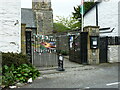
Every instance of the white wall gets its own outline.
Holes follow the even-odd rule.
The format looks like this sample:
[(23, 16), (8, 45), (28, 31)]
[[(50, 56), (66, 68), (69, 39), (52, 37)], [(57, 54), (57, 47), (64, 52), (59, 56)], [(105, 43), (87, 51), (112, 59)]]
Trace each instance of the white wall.
[[(120, 0), (111, 0), (107, 2), (102, 1), (102, 2), (98, 4), (98, 23), (100, 27), (101, 28), (105, 28), (110, 27), (110, 30), (114, 28), (115, 28), (113, 32), (111, 33), (103, 33), (105, 34), (100, 33), (100, 36), (118, 36), (118, 35), (120, 36), (120, 31), (119, 31), (120, 26), (120, 22), (119, 18), (120, 20), (120, 17), (117, 17), (120, 16), (120, 14), (119, 16), (118, 13), (118, 3)], [(115, 46), (109, 45), (110, 48), (108, 50), (108, 58), (109, 62), (118, 62), (120, 58), (120, 54), (119, 56), (120, 53), (119, 50), (120, 52), (120, 46), (114, 45)], [(86, 14), (84, 18), (84, 26), (95, 26), (96, 24), (96, 7), (94, 7), (91, 11)], [(119, 7), (119, 12), (120, 10), (120, 6)], [(118, 30), (119, 32), (119, 34), (118, 34)], [(119, 20), (119, 23), (119, 24), (118, 23)], [(119, 26), (119, 27), (118, 29), (118, 26)], [(120, 2), (119, 4), (120, 5)]]
[[(100, 27), (101, 28), (105, 28), (110, 27), (110, 30), (114, 28), (115, 28), (113, 32), (111, 33), (106, 33), (104, 34), (100, 33), (101, 36), (118, 36), (118, 1), (120, 1), (120, 0), (111, 0), (107, 2), (103, 1), (102, 2), (98, 4), (98, 23)], [(96, 15), (95, 17), (96, 13), (96, 8), (94, 7), (91, 11), (86, 14), (84, 18), (84, 26), (92, 26), (96, 25)]]
[(120, 0), (118, 3), (118, 34), (120, 37)]
[[(21, 1), (19, 0), (0, 0), (0, 51), (5, 52), (18, 52), (18, 54), (21, 50)], [(19, 23), (16, 25), (14, 25), (17, 21), (18, 19)]]
[(95, 15), (96, 11), (96, 8), (93, 8), (92, 10), (87, 13), (84, 17), (84, 26), (96, 26), (96, 13)]
[(118, 45), (109, 45), (108, 48), (109, 46), (108, 51), (108, 62), (112, 63), (115, 62), (120, 62), (120, 59), (119, 61), (120, 57), (119, 53), (120, 49), (120, 45), (116, 46)]

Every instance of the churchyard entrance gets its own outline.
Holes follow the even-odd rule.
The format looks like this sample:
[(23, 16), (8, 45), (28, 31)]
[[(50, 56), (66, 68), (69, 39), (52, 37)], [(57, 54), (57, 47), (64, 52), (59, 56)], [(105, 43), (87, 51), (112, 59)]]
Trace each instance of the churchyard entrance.
[[(66, 35), (67, 38), (68, 36), (68, 42), (64, 42), (69, 44), (69, 60), (73, 62), (75, 62), (81, 64), (95, 64), (104, 63), (108, 62), (107, 58), (108, 56), (107, 52), (108, 48), (108, 41), (106, 37), (99, 37), (99, 28), (94, 26), (90, 26), (92, 27), (86, 27), (84, 28), (84, 32), (80, 32), (80, 34), (74, 35)], [(62, 47), (58, 44), (63, 41), (59, 41), (59, 43), (58, 42), (58, 40), (61, 39), (56, 37), (56, 35), (38, 35), (34, 34), (31, 36), (30, 37), (30, 32), (26, 32), (26, 52), (29, 57), (30, 63), (31, 61), (33, 65), (41, 67), (58, 66), (58, 61), (59, 57), (58, 54), (60, 54), (59, 50), (59, 46)]]
[(88, 63), (87, 60), (87, 53), (88, 55), (87, 50), (87, 42), (88, 44), (87, 40), (88, 34), (87, 32), (83, 32), (81, 33), (79, 34), (81, 35), (73, 35), (69, 36), (69, 60), (75, 62), (82, 64), (87, 64)]
[(85, 27), (84, 30), (84, 32), (80, 32), (80, 35), (73, 35), (69, 36), (69, 60), (75, 62), (82, 64), (92, 64), (107, 63), (108, 61), (108, 42), (107, 37), (100, 37), (99, 34), (99, 27), (91, 26), (87, 27)]
[(58, 40), (57, 36), (55, 35), (44, 35), (32, 34), (31, 31), (29, 31), (27, 32), (26, 30), (26, 53), (29, 58), (28, 60), (35, 66), (40, 67), (53, 67), (58, 66), (58, 69), (60, 66), (60, 69), (63, 68), (63, 61), (60, 60), (60, 54), (59, 49), (58, 51), (59, 46), (56, 41)]
[(33, 34), (31, 38), (31, 43), (32, 41), (31, 45), (32, 53), (32, 64), (36, 66), (42, 67), (57, 66), (58, 58), (58, 56), (56, 50), (56, 42), (55, 44), (56, 40), (55, 37), (54, 37), (50, 35), (39, 35)]

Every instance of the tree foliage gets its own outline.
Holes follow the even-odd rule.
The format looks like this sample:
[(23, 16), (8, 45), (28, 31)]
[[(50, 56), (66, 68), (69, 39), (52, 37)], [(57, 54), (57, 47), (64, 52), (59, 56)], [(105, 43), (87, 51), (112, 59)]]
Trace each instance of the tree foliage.
[(81, 25), (80, 22), (71, 16), (64, 18), (66, 17), (57, 16), (57, 19), (54, 20), (54, 25), (53, 26), (55, 31), (62, 32), (66, 31), (67, 30), (72, 30), (80, 28)]
[[(81, 17), (80, 10), (80, 6), (76, 6), (78, 7), (74, 7), (74, 12), (72, 12), (72, 16), (66, 17), (66, 18), (61, 16), (57, 16), (57, 19), (54, 20), (53, 29), (54, 27), (54, 32), (63, 32), (69, 30), (73, 30), (81, 28)], [(88, 10), (95, 4), (94, 0), (92, 1), (94, 2), (85, 2), (84, 5), (84, 13)]]
[[(80, 11), (80, 6), (76, 6), (78, 7), (74, 7), (74, 12), (72, 12), (73, 18), (74, 18), (80, 21), (81, 16)], [(92, 1), (94, 2), (85, 2), (84, 5), (84, 13), (88, 10), (95, 4), (94, 0)]]
[(53, 23), (53, 29), (54, 31), (52, 32), (64, 32), (70, 29), (68, 28), (64, 25), (61, 23)]

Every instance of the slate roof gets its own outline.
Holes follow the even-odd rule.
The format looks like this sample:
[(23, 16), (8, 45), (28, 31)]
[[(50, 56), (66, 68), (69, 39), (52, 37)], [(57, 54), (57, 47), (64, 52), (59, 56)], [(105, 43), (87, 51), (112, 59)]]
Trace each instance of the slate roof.
[(21, 8), (21, 23), (26, 24), (26, 27), (32, 28), (36, 28), (35, 17), (34, 13), (33, 13), (32, 9), (26, 8)]

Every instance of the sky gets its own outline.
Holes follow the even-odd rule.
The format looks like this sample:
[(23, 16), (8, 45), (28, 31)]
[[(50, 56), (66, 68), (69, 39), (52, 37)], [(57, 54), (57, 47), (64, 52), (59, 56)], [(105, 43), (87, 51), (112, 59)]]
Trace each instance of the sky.
[[(71, 13), (75, 10), (74, 9), (73, 7), (81, 4), (81, 0), (51, 0), (52, 7), (53, 11), (53, 17), (55, 20), (56, 16), (70, 17), (68, 16), (73, 14)], [(32, 8), (32, 0), (21, 0), (21, 8)]]

